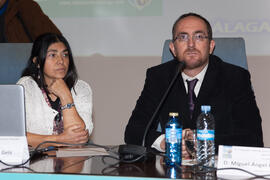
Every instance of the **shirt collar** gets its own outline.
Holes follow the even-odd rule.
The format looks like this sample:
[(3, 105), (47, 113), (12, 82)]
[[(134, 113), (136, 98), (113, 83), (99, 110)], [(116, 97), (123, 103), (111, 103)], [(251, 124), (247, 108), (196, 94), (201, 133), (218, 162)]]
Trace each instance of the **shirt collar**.
[(183, 72), (181, 74), (184, 81), (185, 83), (187, 79), (188, 81), (189, 79), (189, 81), (197, 78), (198, 80), (198, 81), (202, 82), (203, 80), (208, 67), (208, 63), (200, 73), (193, 77), (191, 77), (187, 75)]

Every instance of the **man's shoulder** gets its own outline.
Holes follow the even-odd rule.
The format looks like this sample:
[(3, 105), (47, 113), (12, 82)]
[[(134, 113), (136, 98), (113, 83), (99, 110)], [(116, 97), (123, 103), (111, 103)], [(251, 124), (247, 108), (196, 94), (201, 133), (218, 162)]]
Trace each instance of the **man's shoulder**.
[(14, 0), (13, 1), (15, 5), (15, 3), (21, 6), (28, 5), (38, 5), (38, 3), (36, 1), (32, 0), (18, 0), (14, 1)]
[(18, 0), (14, 1), (15, 0), (11, 1), (8, 2), (13, 3), (9, 5), (12, 10), (19, 11), (19, 12), (21, 15), (28, 14), (35, 14), (36, 16), (36, 13), (41, 11), (42, 12), (40, 5), (35, 1), (33, 0)]
[[(244, 84), (249, 83), (250, 79), (250, 75), (249, 71), (239, 66), (235, 65), (225, 62), (219, 58), (214, 58), (216, 59), (211, 59), (209, 65), (209, 73), (211, 77), (212, 78), (216, 79), (216, 82), (220, 82), (218, 83), (224, 85), (224, 88), (230, 91), (234, 91), (236, 87), (237, 88)], [(211, 74), (210, 72), (211, 70)]]
[(210, 63), (213, 68), (216, 69), (220, 70), (222, 73), (230, 76), (235, 76), (237, 74), (248, 73), (248, 70), (245, 69), (239, 66), (226, 62), (217, 56), (211, 55), (210, 60), (211, 63)]

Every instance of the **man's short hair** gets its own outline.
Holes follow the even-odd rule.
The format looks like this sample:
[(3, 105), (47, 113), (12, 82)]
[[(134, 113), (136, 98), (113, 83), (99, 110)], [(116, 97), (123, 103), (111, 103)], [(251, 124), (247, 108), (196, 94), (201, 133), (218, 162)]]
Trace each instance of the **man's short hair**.
[(207, 27), (208, 39), (211, 40), (212, 40), (212, 28), (208, 20), (201, 16), (201, 15), (194, 13), (188, 13), (181, 15), (175, 22), (172, 29), (172, 39), (174, 39), (176, 35), (175, 34), (176, 24), (177, 26), (178, 22), (187, 17), (192, 16), (196, 17), (204, 21)]

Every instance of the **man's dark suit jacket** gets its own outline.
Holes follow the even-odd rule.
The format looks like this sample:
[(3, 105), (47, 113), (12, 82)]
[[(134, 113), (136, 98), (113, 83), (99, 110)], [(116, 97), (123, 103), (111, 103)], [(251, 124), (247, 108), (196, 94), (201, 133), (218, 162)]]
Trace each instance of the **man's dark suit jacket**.
[[(182, 77), (180, 73), (166, 100), (161, 108), (149, 130), (146, 140), (146, 146), (150, 147), (153, 143), (165, 130), (165, 126), (169, 117), (169, 112), (178, 112), (180, 121), (182, 122), (184, 128), (196, 129), (196, 120), (201, 111), (200, 110), (201, 105), (210, 105), (212, 113), (215, 119), (215, 139), (216, 151), (218, 145), (226, 145), (263, 146), (263, 140), (260, 114), (256, 102), (250, 79), (250, 75), (248, 71), (240, 67), (224, 62), (216, 56), (210, 54), (209, 65), (199, 92), (195, 102), (195, 107), (192, 120), (190, 119), (187, 95)], [(179, 63), (176, 59), (149, 69), (148, 68), (144, 88), (138, 100), (135, 108), (129, 121), (125, 131), (125, 143), (142, 145), (142, 139), (146, 126), (155, 110), (168, 86), (176, 72)], [(157, 132), (157, 126), (160, 121), (162, 132)]]

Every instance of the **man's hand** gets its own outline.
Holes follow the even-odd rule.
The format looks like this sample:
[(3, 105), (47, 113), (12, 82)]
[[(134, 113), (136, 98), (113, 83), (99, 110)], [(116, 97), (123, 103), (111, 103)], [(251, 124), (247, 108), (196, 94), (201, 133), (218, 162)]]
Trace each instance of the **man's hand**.
[[(188, 152), (187, 151), (184, 139), (184, 137), (185, 131), (188, 129), (184, 129), (182, 132), (182, 158), (185, 159), (190, 159), (191, 158)], [(160, 146), (162, 150), (166, 151), (165, 150), (165, 147), (166, 149), (165, 144), (165, 137), (161, 142)]]
[(188, 128), (186, 129), (185, 128), (182, 132), (182, 158), (185, 159), (191, 159), (190, 155), (187, 150), (184, 138), (186, 131), (187, 130), (191, 130)]

